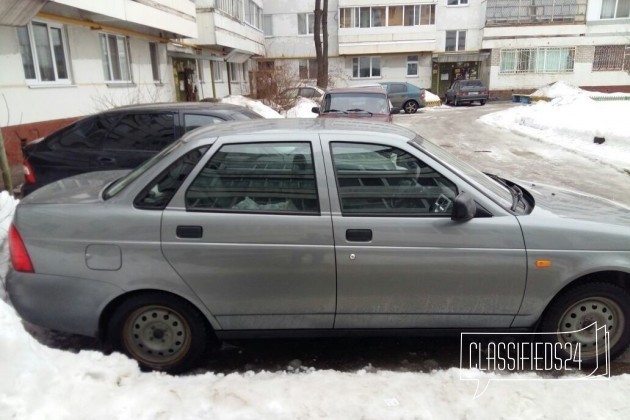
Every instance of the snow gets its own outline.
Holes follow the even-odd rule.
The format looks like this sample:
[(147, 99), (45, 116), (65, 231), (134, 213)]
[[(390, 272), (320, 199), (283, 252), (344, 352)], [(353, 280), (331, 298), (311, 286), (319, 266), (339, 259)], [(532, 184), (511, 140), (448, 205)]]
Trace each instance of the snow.
[(427, 90), (425, 90), (425, 102), (440, 102), (440, 97)]
[(282, 118), (282, 115), (281, 115), (270, 107), (266, 106), (262, 102), (255, 100), (239, 95), (233, 95), (221, 99), (221, 102), (237, 105), (243, 106), (248, 108), (259, 114), (265, 118)]
[(318, 107), (320, 105), (313, 100), (306, 98), (299, 98), (294, 107), (293, 107), (286, 111), (285, 116), (287, 118), (315, 118), (319, 115), (314, 113), (310, 110), (314, 107)]
[[(585, 156), (592, 160), (600, 162), (621, 171), (630, 170), (630, 129), (627, 118), (630, 113), (630, 101), (593, 101), (589, 96), (607, 95), (596, 92), (588, 92), (559, 82), (534, 92), (533, 96), (546, 96), (555, 98), (549, 102), (540, 101), (530, 105), (519, 106), (482, 116), (479, 120), (489, 125), (506, 129)], [(605, 138), (604, 144), (593, 143), (596, 136)]]

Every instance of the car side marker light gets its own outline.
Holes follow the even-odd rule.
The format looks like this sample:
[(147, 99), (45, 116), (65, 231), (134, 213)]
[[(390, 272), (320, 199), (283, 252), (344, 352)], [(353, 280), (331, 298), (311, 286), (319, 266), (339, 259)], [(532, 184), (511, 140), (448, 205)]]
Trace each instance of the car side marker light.
[(537, 268), (547, 268), (552, 266), (552, 262), (549, 260), (536, 260), (536, 262), (535, 263)]

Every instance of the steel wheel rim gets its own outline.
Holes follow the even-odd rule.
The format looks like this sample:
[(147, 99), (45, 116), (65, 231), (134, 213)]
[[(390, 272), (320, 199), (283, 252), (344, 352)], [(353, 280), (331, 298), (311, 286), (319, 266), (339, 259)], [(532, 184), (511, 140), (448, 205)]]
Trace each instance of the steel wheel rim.
[(186, 355), (191, 345), (191, 332), (188, 323), (180, 313), (168, 307), (159, 305), (148, 305), (137, 309), (128, 316), (123, 329), (123, 338), (125, 346), (134, 358), (147, 365), (157, 368), (175, 363)]
[[(610, 348), (614, 347), (620, 339), (625, 328), (625, 318), (621, 308), (614, 300), (603, 297), (590, 297), (579, 301), (568, 308), (562, 315), (557, 326), (557, 336), (560, 343), (580, 344), (582, 356), (587, 358), (596, 357), (604, 352), (604, 336), (603, 331), (596, 332), (594, 326), (588, 327), (596, 322), (598, 329), (605, 325), (609, 335)], [(567, 332), (577, 330), (579, 332)]]
[(415, 113), (417, 110), (417, 106), (412, 102), (408, 102), (405, 107), (405, 111), (408, 113)]

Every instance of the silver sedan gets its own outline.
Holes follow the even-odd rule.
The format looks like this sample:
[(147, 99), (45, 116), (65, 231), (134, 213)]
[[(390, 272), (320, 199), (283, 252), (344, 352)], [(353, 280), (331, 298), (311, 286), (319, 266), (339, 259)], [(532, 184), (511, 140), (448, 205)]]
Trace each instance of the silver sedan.
[(131, 172), (97, 172), (62, 180), (34, 192), (19, 204), (10, 235), (13, 268), (8, 280), (8, 291), (16, 309), (27, 321), (57, 330), (105, 338), (147, 368), (179, 373), (195, 365), (208, 347), (223, 339), (267, 336), (324, 335), (404, 329), (408, 331), (434, 330), (551, 331), (559, 344), (581, 345), (583, 359), (592, 362), (605, 357), (592, 325), (607, 325), (612, 358), (627, 348), (630, 338), (630, 209), (603, 199), (542, 185), (514, 181), (482, 173), (409, 130), (388, 124), (342, 120), (308, 119), (232, 123), (195, 130)]

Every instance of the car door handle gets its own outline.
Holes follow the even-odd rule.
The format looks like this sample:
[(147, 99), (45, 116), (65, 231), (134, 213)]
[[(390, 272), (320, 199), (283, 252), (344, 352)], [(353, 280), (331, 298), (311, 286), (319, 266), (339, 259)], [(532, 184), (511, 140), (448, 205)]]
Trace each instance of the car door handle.
[(353, 242), (370, 242), (372, 239), (372, 229), (347, 229), (346, 232), (346, 240)]
[(178, 238), (190, 239), (197, 238), (202, 238), (203, 234), (203, 228), (200, 226), (177, 226), (176, 230), (176, 234)]
[(116, 159), (112, 157), (99, 157), (95, 160), (97, 160), (97, 162), (103, 166), (112, 166), (116, 165)]

